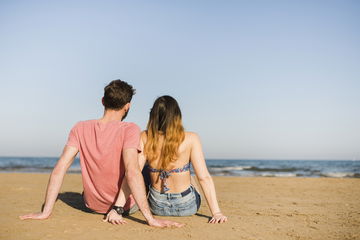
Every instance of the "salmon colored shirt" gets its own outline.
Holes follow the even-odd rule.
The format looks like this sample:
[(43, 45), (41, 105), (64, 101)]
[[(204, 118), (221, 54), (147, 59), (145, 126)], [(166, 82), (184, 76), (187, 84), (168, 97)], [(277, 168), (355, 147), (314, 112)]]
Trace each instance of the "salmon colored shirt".
[[(106, 123), (102, 123), (97, 120), (80, 121), (73, 127), (69, 135), (67, 145), (75, 147), (80, 151), (80, 161), (84, 191), (83, 193), (85, 204), (87, 207), (98, 213), (106, 213), (112, 206), (115, 202), (125, 174), (124, 163), (122, 157), (122, 150), (129, 148), (134, 148), (140, 150), (140, 129), (137, 124), (119, 121), (113, 121)], [(130, 208), (135, 202), (131, 196), (124, 205), (125, 210)]]

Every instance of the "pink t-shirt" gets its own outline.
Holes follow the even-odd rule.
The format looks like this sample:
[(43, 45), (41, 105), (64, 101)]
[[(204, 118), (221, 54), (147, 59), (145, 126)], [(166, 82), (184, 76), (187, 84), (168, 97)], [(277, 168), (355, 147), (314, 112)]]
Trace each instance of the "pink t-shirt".
[[(140, 150), (140, 129), (137, 124), (119, 121), (113, 121), (106, 123), (102, 123), (97, 120), (80, 121), (73, 127), (69, 135), (67, 145), (76, 147), (80, 153), (80, 160), (84, 192), (83, 194), (85, 203), (87, 207), (99, 213), (106, 213), (115, 202), (124, 177), (125, 172), (124, 163), (122, 157), (122, 150), (129, 148), (134, 148)], [(126, 210), (136, 202), (131, 196), (124, 207)]]

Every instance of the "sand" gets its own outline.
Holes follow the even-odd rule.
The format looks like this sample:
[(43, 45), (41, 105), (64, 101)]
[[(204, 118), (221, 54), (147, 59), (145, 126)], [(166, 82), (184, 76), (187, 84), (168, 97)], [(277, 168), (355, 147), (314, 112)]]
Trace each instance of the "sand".
[(102, 222), (102, 215), (93, 214), (83, 211), (81, 196), (82, 189), (81, 176), (77, 174), (67, 174), (58, 200), (55, 206), (52, 216), (46, 220), (19, 220), (18, 216), (39, 210), (43, 201), (49, 174), (21, 173), (0, 173), (0, 239), (18, 240), (37, 239), (88, 239), (154, 239), (158, 240), (179, 239), (262, 239), (266, 240), (299, 239), (319, 239), (323, 240), (336, 239), (360, 239), (360, 179), (310, 178), (272, 178), (214, 177), (220, 206), (229, 219), (227, 223), (218, 225), (208, 224), (209, 210), (204, 200), (198, 214), (190, 217), (171, 217), (167, 218), (186, 224), (183, 228), (158, 229), (147, 226), (142, 215), (138, 212), (127, 219), (128, 224), (120, 226)]

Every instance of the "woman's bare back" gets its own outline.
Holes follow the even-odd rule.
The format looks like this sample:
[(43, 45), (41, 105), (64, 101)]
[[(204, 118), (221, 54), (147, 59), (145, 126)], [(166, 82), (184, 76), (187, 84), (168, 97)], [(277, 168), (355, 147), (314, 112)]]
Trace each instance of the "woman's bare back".
[[(178, 151), (178, 158), (174, 161), (169, 164), (165, 170), (181, 169), (189, 163), (191, 159), (191, 153), (193, 138), (194, 133), (190, 132), (185, 132), (185, 137), (183, 141), (180, 145)], [(182, 172), (175, 172), (171, 173), (167, 180), (167, 186), (169, 189), (166, 193), (178, 193), (182, 192), (187, 189), (190, 185), (190, 171), (186, 171)], [(150, 172), (150, 176), (152, 185), (155, 189), (162, 192), (163, 191), (164, 183), (160, 178), (160, 172)], [(160, 170), (161, 167), (160, 158), (159, 156), (158, 158), (150, 163), (148, 163), (152, 169), (156, 169)], [(157, 152), (160, 157), (161, 149), (163, 141), (163, 136), (160, 136)], [(146, 140), (146, 132), (143, 132), (141, 138), (145, 146)]]

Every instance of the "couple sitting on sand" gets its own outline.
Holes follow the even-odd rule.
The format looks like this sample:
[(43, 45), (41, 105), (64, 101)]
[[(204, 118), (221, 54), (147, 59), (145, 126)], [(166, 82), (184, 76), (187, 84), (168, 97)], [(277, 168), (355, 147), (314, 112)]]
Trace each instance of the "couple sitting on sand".
[[(180, 109), (175, 99), (169, 96), (158, 97), (151, 110), (147, 130), (141, 133), (139, 127), (135, 124), (122, 121), (126, 116), (130, 108), (130, 102), (135, 92), (132, 86), (121, 80), (115, 80), (105, 87), (102, 101), (105, 108), (103, 118), (96, 120), (81, 121), (72, 128), (66, 145), (61, 156), (51, 174), (47, 189), (45, 201), (42, 212), (23, 215), (21, 219), (47, 219), (51, 214), (66, 172), (79, 152), (83, 185), (83, 196), (86, 207), (97, 213), (105, 214), (104, 221), (114, 224), (122, 224), (126, 222), (121, 216), (134, 213), (139, 209), (150, 226), (162, 227), (173, 226), (179, 227), (183, 225), (172, 221), (154, 218), (152, 214), (163, 216), (187, 216), (195, 214), (200, 206), (201, 199), (197, 190), (191, 185), (190, 162), (192, 164), (203, 191), (212, 215), (208, 223), (222, 223), (227, 221), (227, 217), (222, 214), (218, 205), (214, 184), (206, 166), (199, 137), (195, 133), (185, 132), (182, 123)], [(148, 173), (150, 180), (148, 194), (146, 192), (142, 170)]]

